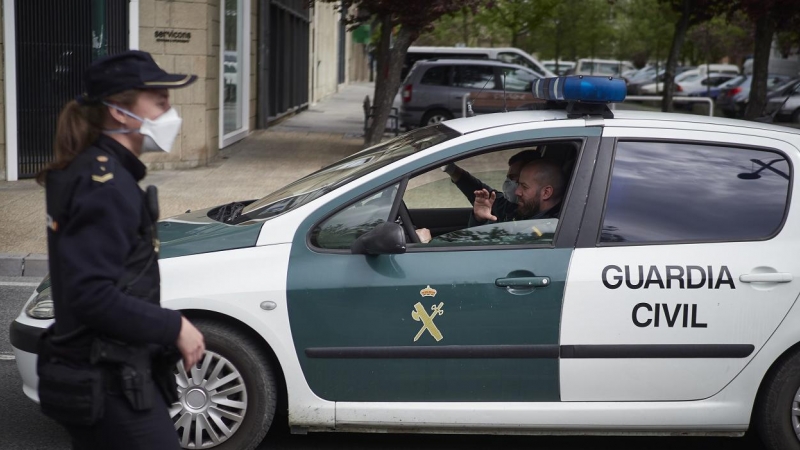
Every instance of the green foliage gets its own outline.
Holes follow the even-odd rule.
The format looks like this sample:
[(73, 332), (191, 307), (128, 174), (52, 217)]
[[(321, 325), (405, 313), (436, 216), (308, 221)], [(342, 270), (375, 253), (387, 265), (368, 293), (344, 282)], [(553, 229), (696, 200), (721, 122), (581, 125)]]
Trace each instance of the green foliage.
[[(583, 57), (609, 58), (632, 60), (638, 67), (657, 60), (663, 62), (667, 58), (680, 9), (681, 0), (497, 0), (491, 5), (482, 7), (475, 13), (465, 9), (443, 17), (434, 23), (434, 29), (420, 38), (416, 45), (454, 45), (462, 43), (468, 46), (511, 46), (516, 36), (518, 47), (543, 59), (558, 59), (573, 60)], [(741, 10), (733, 11), (727, 6), (730, 2), (719, 0), (697, 0), (692, 13), (691, 27), (683, 48), (681, 60), (694, 63), (709, 61), (716, 62), (727, 56), (733, 63), (740, 63), (743, 57), (752, 53), (752, 22)], [(781, 42), (793, 42), (795, 33), (786, 32)]]

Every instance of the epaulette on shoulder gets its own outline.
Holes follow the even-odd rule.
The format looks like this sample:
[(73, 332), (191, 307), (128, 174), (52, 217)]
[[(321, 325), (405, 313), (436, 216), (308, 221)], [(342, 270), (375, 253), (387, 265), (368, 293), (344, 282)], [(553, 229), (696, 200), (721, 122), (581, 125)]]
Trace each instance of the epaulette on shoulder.
[(91, 177), (94, 184), (103, 184), (105, 185), (114, 183), (115, 161), (106, 155), (101, 154), (94, 157), (92, 163)]

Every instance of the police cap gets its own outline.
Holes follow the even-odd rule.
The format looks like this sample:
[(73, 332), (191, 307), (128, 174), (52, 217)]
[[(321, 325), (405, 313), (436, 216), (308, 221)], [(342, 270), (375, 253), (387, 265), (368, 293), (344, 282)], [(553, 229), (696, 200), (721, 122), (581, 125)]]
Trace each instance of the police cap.
[(79, 99), (85, 102), (96, 102), (111, 95), (131, 89), (167, 89), (185, 87), (197, 79), (197, 75), (173, 74), (168, 73), (159, 67), (149, 53), (136, 50), (128, 51), (107, 56), (95, 60), (86, 71), (85, 83), (86, 89)]

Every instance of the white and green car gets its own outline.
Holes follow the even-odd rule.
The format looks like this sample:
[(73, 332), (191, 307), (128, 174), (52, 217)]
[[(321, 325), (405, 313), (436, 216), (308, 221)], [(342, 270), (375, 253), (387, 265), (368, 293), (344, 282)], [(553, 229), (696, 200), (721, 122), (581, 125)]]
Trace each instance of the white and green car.
[[(346, 158), (259, 200), (193, 212), (161, 221), (162, 306), (183, 311), (205, 334), (208, 353), (190, 373), (176, 369), (181, 398), (170, 410), (184, 448), (246, 449), (259, 445), (280, 405), (294, 431), (395, 431), (471, 433), (689, 434), (738, 436), (757, 426), (769, 449), (800, 449), (800, 243), (800, 208), (791, 209), (795, 166), (800, 168), (800, 132), (767, 124), (684, 115), (617, 111), (585, 112), (573, 108), (495, 114), (455, 120), (419, 129)], [(468, 226), (472, 206), (440, 168), (452, 162), (499, 190), (510, 154), (533, 148), (560, 163), (569, 183), (558, 218)], [(47, 280), (36, 291), (10, 329), (25, 393), (36, 401), (35, 340), (53, 318)], [(434, 239), (420, 243), (417, 228), (429, 228)]]

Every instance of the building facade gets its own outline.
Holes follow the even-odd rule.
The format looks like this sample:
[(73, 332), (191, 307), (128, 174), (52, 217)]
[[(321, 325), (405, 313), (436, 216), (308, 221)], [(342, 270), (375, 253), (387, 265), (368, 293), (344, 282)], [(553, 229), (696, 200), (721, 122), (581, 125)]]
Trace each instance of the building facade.
[(352, 41), (334, 4), (316, 4), (309, 8), (306, 0), (58, 0), (2, 0), (0, 98), (0, 179), (13, 180), (32, 177), (51, 160), (56, 118), (63, 105), (81, 92), (84, 70), (94, 58), (128, 49), (140, 49), (151, 53), (159, 65), (169, 72), (198, 74), (199, 80), (189, 87), (172, 91), (171, 101), (184, 120), (181, 133), (170, 154), (146, 154), (141, 158), (152, 169), (181, 169), (205, 165), (217, 156), (220, 149), (236, 143), (257, 128), (267, 128), (273, 122), (335, 92), (349, 79)]

